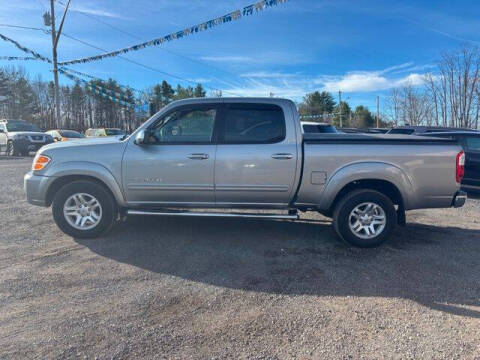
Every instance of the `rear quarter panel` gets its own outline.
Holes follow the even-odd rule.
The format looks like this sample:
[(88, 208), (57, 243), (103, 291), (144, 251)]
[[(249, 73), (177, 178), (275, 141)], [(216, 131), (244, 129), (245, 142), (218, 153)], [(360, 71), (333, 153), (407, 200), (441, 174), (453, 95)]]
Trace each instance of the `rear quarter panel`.
[(425, 208), (449, 207), (455, 194), (459, 188), (455, 178), (456, 164), (456, 156), (461, 148), (455, 145), (445, 145), (427, 144), (423, 145), (397, 144), (338, 144), (304, 143), (304, 170), (301, 184), (296, 201), (297, 206), (317, 205), (319, 210), (328, 210), (340, 190), (346, 185), (357, 180), (377, 179), (392, 182), (398, 189), (402, 195), (406, 210)]

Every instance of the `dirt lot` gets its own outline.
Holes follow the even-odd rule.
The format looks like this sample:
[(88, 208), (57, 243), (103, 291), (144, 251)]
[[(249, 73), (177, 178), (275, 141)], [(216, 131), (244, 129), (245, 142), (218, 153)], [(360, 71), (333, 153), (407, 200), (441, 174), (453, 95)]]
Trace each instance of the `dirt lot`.
[(0, 160), (0, 359), (47, 358), (268, 358), (365, 358), (480, 359), (480, 202), (470, 201), (465, 208), (414, 212), (409, 214), (407, 227), (398, 229), (393, 239), (381, 248), (370, 250), (350, 248), (335, 240), (329, 221), (311, 213), (301, 222), (230, 219), (131, 218), (102, 239), (88, 241), (73, 239), (61, 233), (54, 224), (49, 209), (29, 206), (24, 199), (22, 179), (32, 160)]

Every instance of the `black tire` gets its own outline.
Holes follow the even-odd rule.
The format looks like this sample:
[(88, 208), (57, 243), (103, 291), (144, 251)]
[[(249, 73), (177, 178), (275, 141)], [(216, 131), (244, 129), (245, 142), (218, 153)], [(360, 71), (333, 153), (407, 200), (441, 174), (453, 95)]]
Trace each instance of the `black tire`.
[[(335, 231), (343, 240), (352, 245), (357, 247), (366, 248), (377, 247), (387, 240), (393, 231), (397, 223), (397, 216), (395, 207), (391, 200), (386, 196), (378, 191), (366, 189), (360, 189), (347, 194), (341, 199), (335, 208), (333, 216), (333, 223)], [(380, 207), (384, 212), (386, 221), (384, 228), (378, 234), (371, 238), (364, 238), (355, 233), (350, 227), (350, 215), (355, 208), (363, 203), (373, 203)]]
[[(117, 216), (117, 207), (114, 199), (110, 192), (100, 185), (94, 182), (82, 180), (72, 182), (65, 185), (57, 192), (53, 200), (52, 207), (52, 211), (54, 219), (58, 227), (65, 233), (75, 238), (95, 238), (107, 232), (112, 227), (116, 220)], [(85, 230), (80, 230), (69, 224), (64, 214), (63, 209), (66, 202), (71, 196), (78, 193), (83, 193), (96, 198), (101, 205), (102, 215), (97, 225), (91, 229)]]
[(14, 142), (10, 141), (7, 143), (6, 154), (8, 156), (19, 156), (19, 152), (18, 148), (15, 144)]

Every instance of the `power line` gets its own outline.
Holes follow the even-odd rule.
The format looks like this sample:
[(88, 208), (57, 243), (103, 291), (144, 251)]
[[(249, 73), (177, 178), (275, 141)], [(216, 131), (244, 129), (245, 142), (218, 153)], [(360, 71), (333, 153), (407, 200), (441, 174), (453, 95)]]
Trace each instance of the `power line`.
[[(126, 61), (149, 70), (152, 71), (157, 72), (175, 79), (189, 83), (194, 84), (199, 84), (197, 82), (187, 79), (181, 77), (161, 70), (148, 65), (143, 64), (139, 62), (128, 58), (124, 56), (117, 56), (125, 61)], [(85, 41), (74, 37), (63, 32), (63, 36), (64, 36), (73, 40), (101, 51), (106, 52), (107, 50), (97, 46), (89, 43)], [(201, 84), (206, 88), (212, 91), (218, 91), (221, 89), (213, 88), (205, 84)], [(234, 93), (227, 90), (220, 90), (225, 93), (233, 95), (242, 97), (243, 96)]]
[(41, 28), (33, 27), (22, 26), (18, 25), (6, 24), (0, 24), (0, 26), (4, 27), (17, 28), (32, 30), (43, 31), (44, 33), (48, 34), (50, 33), (49, 30)]

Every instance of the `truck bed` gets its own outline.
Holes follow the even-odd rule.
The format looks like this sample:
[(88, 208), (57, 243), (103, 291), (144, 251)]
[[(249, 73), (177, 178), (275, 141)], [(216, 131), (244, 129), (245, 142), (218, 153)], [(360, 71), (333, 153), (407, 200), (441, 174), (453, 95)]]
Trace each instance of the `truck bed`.
[(340, 190), (347, 184), (362, 179), (366, 182), (370, 179), (384, 180), (396, 186), (402, 194), (406, 210), (411, 209), (449, 207), (459, 185), (455, 182), (456, 156), (461, 149), (455, 140), (450, 139), (403, 135), (363, 134), (311, 134), (303, 134), (303, 170), (301, 182), (296, 199), (296, 205), (308, 207), (317, 203), (322, 210), (327, 210)]
[(308, 133), (303, 135), (303, 141), (306, 143), (320, 143), (324, 144), (329, 143), (340, 143), (344, 144), (361, 143), (388, 144), (422, 145), (420, 144), (431, 145), (439, 144), (438, 145), (456, 144), (457, 140), (446, 138), (437, 138), (417, 136), (407, 135), (396, 135), (374, 134), (364, 134), (342, 133), (321, 134), (319, 133)]

